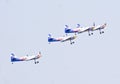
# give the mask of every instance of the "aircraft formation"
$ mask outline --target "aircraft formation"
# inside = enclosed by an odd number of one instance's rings
[[[64,31],[66,35],[62,37],[59,37],[55,38],[50,35],[52,34],[48,34],[48,40],[49,44],[52,42],[63,42],[70,41],[70,44],[74,44],[76,42],[72,41],[72,40],[76,39],[77,35],[78,34],[86,32],[88,32],[89,37],[90,36],[93,35],[93,31],[99,30],[100,34],[104,33],[103,29],[105,28],[107,24],[105,23],[101,25],[97,25],[97,27],[94,22],[93,25],[94,26],[82,27],[81,28],[80,24],[77,24],[77,27],[72,29],[68,27],[70,26],[66,25],[65,26],[65,31]],[[68,36],[69,33],[73,33],[76,34],[72,36]]]
[[[105,23],[101,25],[97,25],[97,27],[94,22],[93,25],[94,26],[82,27],[81,28],[80,24],[77,24],[77,27],[72,29],[68,27],[70,26],[66,25],[65,26],[65,30],[64,31],[66,35],[64,36],[55,38],[50,35],[52,34],[48,34],[48,40],[49,44],[52,42],[63,42],[70,41],[70,44],[74,44],[76,42],[72,41],[77,38],[77,34],[82,34],[80,33],[88,32],[89,37],[90,36],[93,35],[93,31],[94,31],[98,30],[100,33],[100,34],[104,33],[103,28],[104,30],[107,24]],[[40,52],[36,55],[28,56],[28,55],[20,57],[16,57],[12,52],[11,55],[11,60],[12,64],[15,62],[25,61],[29,61],[33,60],[35,64],[38,64],[40,62],[38,61],[37,60],[42,57],[41,52]],[[70,33],[74,33],[74,35],[73,36],[67,35]]]

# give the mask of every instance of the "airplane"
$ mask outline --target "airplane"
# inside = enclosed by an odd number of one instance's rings
[[[85,27],[80,27],[80,24],[77,24],[77,27],[73,29],[69,28],[69,26],[67,25],[65,25],[65,32],[67,36],[67,33],[75,33],[76,36],[76,33],[80,34],[78,33],[88,32],[89,37],[91,35],[93,35],[93,33],[90,33],[91,29],[95,28],[93,27],[95,26]]]
[[[51,37],[51,34],[48,34],[48,40],[49,44],[52,42],[61,42],[70,41],[70,44],[74,44],[76,42],[72,41],[74,42],[71,41],[74,40],[77,36],[76,35],[72,36],[66,36],[55,38]]]
[[[99,30],[100,34],[104,33],[104,31],[100,31],[106,27],[107,23],[105,23],[101,25],[95,26],[95,22],[94,25],[94,26],[91,31],[94,31]]]
[[[36,55],[28,56],[28,55],[20,57],[16,57],[12,52],[11,55],[11,61],[13,65],[13,62],[26,61],[34,60],[34,63],[37,64],[40,62],[35,60],[39,59],[41,57],[41,53],[39,51],[38,55]]]

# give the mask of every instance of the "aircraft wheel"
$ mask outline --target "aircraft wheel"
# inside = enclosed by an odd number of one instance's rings
[[[102,34],[102,32],[99,33]]]
[[[39,61],[36,62],[39,63]]]
[[[101,32],[104,33],[104,31]]]
[[[91,34],[88,35],[91,36]]]
[[[90,34],[93,35],[93,33]]]

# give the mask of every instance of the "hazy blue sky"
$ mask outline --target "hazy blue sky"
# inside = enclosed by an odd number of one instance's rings
[[[120,20],[120,10],[119,12],[120,4],[120,0],[0,0],[0,84],[120,84],[120,26],[119,28]],[[49,32],[55,37],[64,35],[64,25],[66,24],[73,28],[79,23],[83,26],[91,26],[95,22],[97,26],[97,24],[102,24],[107,21],[107,26],[104,34],[100,35],[99,31],[95,31],[93,36],[88,36],[88,33],[79,34],[76,40],[74,45],[70,45],[69,42],[61,43],[54,43],[49,45],[47,41],[47,36]],[[10,53],[13,52],[18,56],[26,55],[30,55],[37,54],[40,50],[43,56],[40,60],[40,64],[35,65],[33,61],[15,63],[12,65],[10,61]],[[72,35],[74,34],[69,34]]]

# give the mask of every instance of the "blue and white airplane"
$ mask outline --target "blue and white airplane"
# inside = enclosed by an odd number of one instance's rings
[[[77,36],[76,35],[72,36],[66,36],[55,38],[51,37],[51,34],[48,34],[48,40],[49,44],[52,42],[61,42],[70,41],[70,44],[76,43],[75,42],[71,40],[74,40]]]
[[[16,57],[12,52],[11,55],[11,61],[13,65],[13,62],[26,61],[34,60],[35,65],[36,64],[40,62],[39,61],[35,61],[41,57],[41,53],[39,51],[38,55],[36,55],[28,56],[28,55],[20,57]]]
[[[91,31],[94,31],[99,30],[100,34],[104,33],[104,31],[100,31],[106,27],[107,23],[105,23],[101,25],[95,26],[95,22],[94,25],[94,26]]]
[[[77,27],[73,29],[69,28],[69,26],[67,25],[65,25],[65,32],[67,36],[67,33],[75,33],[75,36],[77,32],[79,35],[79,33],[88,32],[89,37],[91,35],[93,35],[93,33],[90,33],[91,29],[93,29],[94,26],[86,27],[80,27],[80,24],[77,24]]]

